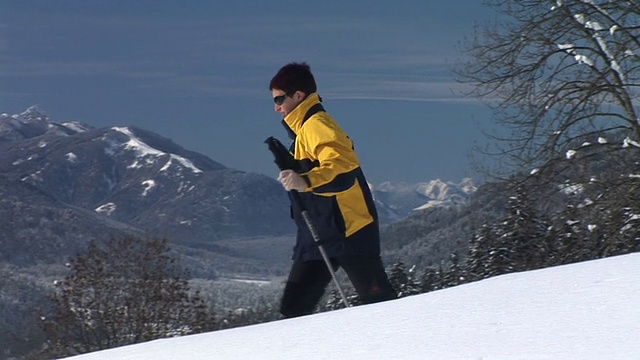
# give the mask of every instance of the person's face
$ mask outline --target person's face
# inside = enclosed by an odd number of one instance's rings
[[[275,104],[274,110],[279,113],[284,117],[285,117],[299,105],[304,99],[304,94],[300,91],[296,91],[295,93],[287,95],[284,91],[277,89],[272,89],[272,96],[274,100]]]

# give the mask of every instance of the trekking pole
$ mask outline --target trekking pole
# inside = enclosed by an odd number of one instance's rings
[[[290,190],[291,199],[301,211],[302,216],[309,231],[320,252],[335,285],[340,295],[342,300],[346,307],[351,307],[338,280],[335,272],[317,231],[311,220],[311,218],[308,212],[304,207],[299,194],[296,190]],[[280,141],[273,137],[270,137],[264,142],[268,144],[269,150],[274,154],[276,164],[280,170],[295,170],[295,161],[291,156],[289,152]]]

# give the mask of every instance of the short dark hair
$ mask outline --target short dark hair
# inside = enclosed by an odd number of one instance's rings
[[[292,62],[282,67],[272,79],[269,85],[269,90],[277,89],[281,90],[290,95],[299,90],[308,95],[317,91],[317,88],[315,80],[310,70],[310,66],[306,62],[298,63]]]

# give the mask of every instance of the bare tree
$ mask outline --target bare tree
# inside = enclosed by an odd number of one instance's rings
[[[498,140],[497,153],[506,156],[502,159],[519,169],[530,170],[542,167],[571,155],[573,150],[586,142],[603,148],[638,152],[640,145],[640,121],[637,106],[640,82],[640,1],[582,0],[491,0],[486,3],[504,15],[494,23],[485,25],[466,45],[469,60],[456,69],[459,81],[472,85],[471,95],[477,96],[493,108],[496,120],[506,128],[506,134],[492,134]],[[618,135],[621,131],[625,134],[623,142],[611,143],[606,137]]]

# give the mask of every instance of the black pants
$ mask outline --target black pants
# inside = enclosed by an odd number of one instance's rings
[[[281,314],[287,318],[311,314],[322,297],[327,286],[332,279],[324,260],[314,260],[312,261],[295,261],[292,266],[282,298],[280,310]],[[393,299],[397,296],[389,281],[383,265],[381,259],[377,257],[348,256],[331,259],[334,270],[344,269],[359,296],[361,303],[368,304]]]

